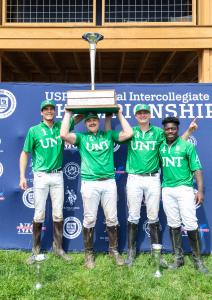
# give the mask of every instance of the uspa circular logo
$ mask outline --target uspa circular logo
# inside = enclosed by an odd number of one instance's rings
[[[16,108],[16,99],[14,95],[9,91],[8,90],[0,89],[0,119],[6,118],[13,114]]]
[[[28,207],[29,208],[34,208],[34,194],[33,187],[29,188],[23,193],[22,199],[24,204],[24,205]]]
[[[79,174],[80,173],[80,169],[79,165],[73,162],[69,162],[71,163],[66,164],[63,171],[64,171],[64,173],[67,177],[67,178],[72,180],[76,178]]]
[[[194,145],[195,147],[197,145],[197,141],[195,137],[191,135],[190,137],[189,135],[188,142]]]
[[[0,163],[0,178],[2,176],[3,172],[3,166],[1,162]]]
[[[63,233],[64,237],[66,237],[68,239],[73,239],[77,238],[80,234],[82,230],[82,225],[79,219],[75,217],[69,217],[64,220]]]

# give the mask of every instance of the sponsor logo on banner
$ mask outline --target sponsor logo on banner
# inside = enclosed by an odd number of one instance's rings
[[[78,147],[74,145],[70,144],[66,142],[65,143],[64,150],[74,151],[78,151]]]
[[[120,166],[116,168],[115,171],[115,179],[119,179],[122,175],[126,174],[125,167],[124,166]]]
[[[69,189],[68,185],[65,191],[65,196],[66,194],[64,205],[64,209],[69,210],[77,210],[81,208],[79,206],[75,206],[75,204],[77,200],[77,196],[74,190],[73,189]]]
[[[4,168],[3,170],[3,166],[1,162],[0,163],[0,178],[2,176],[3,172]]]
[[[17,234],[25,235],[32,234],[33,230],[33,226],[32,223],[24,223],[20,222],[18,226],[16,227],[17,231]]]
[[[0,148],[0,153],[3,153],[5,151],[1,149]],[[2,143],[2,139],[0,137],[0,146]]]
[[[24,222],[22,223],[21,221],[17,227],[16,226],[17,232],[17,234],[22,235],[31,235],[33,232],[33,225],[32,223]],[[42,229],[42,231],[45,231],[46,229],[47,228],[43,226]]]
[[[120,147],[120,145],[115,143],[114,144],[114,152],[118,151]]]
[[[6,118],[13,114],[16,108],[16,99],[14,95],[9,91],[4,89],[0,89],[0,119]]]
[[[80,234],[82,230],[82,225],[79,219],[75,217],[69,217],[64,220],[63,235],[68,239],[73,239],[77,238]]]
[[[1,201],[5,200],[4,192],[0,192],[0,201]]]
[[[25,190],[22,196],[22,198],[24,205],[28,207],[29,208],[34,208],[34,192],[33,187],[28,188],[26,191]]]
[[[71,162],[69,163],[67,163],[64,168],[63,171],[67,178],[72,180],[76,178],[79,175],[80,171],[80,167],[77,163]]]
[[[207,224],[199,224],[199,228],[198,228],[200,235],[200,236],[202,239],[204,235],[210,232],[210,230]],[[187,231],[182,225],[181,230],[182,236],[186,237],[188,236]]]
[[[148,220],[146,220],[143,225],[143,229],[147,236],[150,237],[150,228]],[[159,224],[159,230],[162,231],[162,227],[160,223]]]
[[[195,137],[191,135],[191,137],[190,135],[187,141],[195,146],[197,145],[197,141]]]

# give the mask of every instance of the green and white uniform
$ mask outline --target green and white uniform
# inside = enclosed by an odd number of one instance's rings
[[[133,129],[134,135],[128,142],[128,151],[126,167],[126,172],[128,173],[127,188],[127,197],[129,213],[128,221],[132,223],[138,224],[140,217],[140,212],[142,201],[144,195],[147,211],[147,215],[149,223],[154,223],[158,221],[158,217],[160,198],[160,176],[158,172],[160,167],[159,160],[159,147],[165,138],[163,130],[158,127],[150,125],[149,130],[145,132],[141,130],[139,126],[135,126]]]
[[[45,209],[48,193],[50,192],[52,203],[52,207],[53,221],[61,221],[63,218],[64,187],[63,179],[62,166],[64,143],[60,136],[61,122],[55,122],[52,127],[48,127],[43,121],[41,123],[30,128],[26,137],[23,149],[24,152],[32,154],[32,167],[34,174],[34,180],[33,184],[34,192],[34,200],[35,206],[34,221],[41,223],[45,220]],[[73,129],[75,120],[71,119],[70,127]]]
[[[81,176],[82,180],[81,185],[81,192],[83,201],[84,215],[83,226],[87,228],[94,227],[96,222],[98,208],[100,201],[103,208],[106,219],[107,226],[115,226],[118,224],[117,213],[117,190],[114,175],[114,160],[113,151],[114,147],[113,144],[119,140],[119,132],[111,130],[106,132],[102,131],[98,131],[96,135],[90,132],[84,133],[76,133],[76,140],[75,144],[79,150],[81,158]]]
[[[197,223],[193,184],[193,172],[202,168],[194,145],[193,145],[179,137],[169,146],[165,140],[161,145],[159,151],[163,170],[162,195],[164,210],[167,216],[168,225],[175,228],[180,227],[182,222],[184,225],[186,230],[196,230],[198,226]]]

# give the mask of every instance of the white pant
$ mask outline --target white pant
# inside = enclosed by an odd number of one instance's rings
[[[34,188],[34,202],[35,208],[34,217],[34,221],[42,223],[45,219],[45,214],[46,202],[49,192],[51,197],[52,205],[52,213],[53,221],[58,222],[63,220],[63,210],[64,196],[64,192],[63,171],[56,173],[34,172],[34,180],[33,184]]]
[[[82,180],[81,187],[82,200],[83,200],[84,215],[83,226],[87,228],[91,228],[95,226],[97,217],[98,208],[100,201],[104,212],[107,226],[115,226],[118,224],[117,213],[117,190],[116,183],[114,179],[106,179],[108,180],[92,181],[88,181]]]
[[[194,191],[192,187],[182,186],[177,187],[166,187],[162,189],[162,195],[163,207],[167,217],[167,222],[169,226],[175,228],[180,227],[183,223],[185,230],[189,231],[196,230],[198,227],[196,215],[195,198]]]
[[[126,188],[127,192],[127,201],[128,205],[129,213],[128,221],[132,223],[139,224],[141,205],[144,196],[146,206],[148,221],[150,223],[154,223],[158,221],[158,217],[160,200],[161,188],[160,181],[160,177],[159,173],[154,176],[143,176],[135,174],[129,174],[128,176]]]

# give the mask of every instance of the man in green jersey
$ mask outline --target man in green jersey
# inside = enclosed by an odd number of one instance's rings
[[[122,127],[122,131],[121,132],[110,130],[106,132],[99,129],[100,122],[97,114],[93,112],[87,114],[85,118],[85,124],[87,129],[87,133],[69,133],[69,125],[71,114],[72,113],[66,110],[61,129],[61,137],[70,143],[76,145],[79,149],[81,160],[81,192],[82,196],[84,213],[83,226],[83,232],[85,251],[85,267],[92,269],[95,265],[93,253],[93,235],[96,222],[98,206],[99,206],[100,201],[103,208],[106,220],[108,236],[109,238],[109,254],[114,258],[117,265],[123,265],[124,263],[117,250],[118,245],[117,240],[118,221],[117,216],[117,190],[114,175],[114,157],[113,152],[114,146],[114,142],[123,141],[131,137],[133,133],[132,129],[122,114],[122,108],[118,112],[118,117]]]
[[[203,189],[202,167],[195,149],[194,145],[185,141],[178,136],[179,125],[180,123],[177,117],[167,117],[162,122],[164,129],[166,140],[161,145],[159,151],[162,164],[163,175],[162,190],[162,198],[164,210],[166,214],[168,226],[170,227],[170,235],[173,247],[175,258],[174,263],[169,266],[172,270],[184,265],[182,245],[181,224],[183,224],[188,236],[192,250],[194,264],[197,270],[205,274],[208,274],[208,270],[203,264],[201,257],[200,245],[200,241],[197,222],[195,202],[199,204],[203,203],[204,198]],[[195,177],[197,185],[197,191],[196,195],[194,194],[193,183],[193,173]]]
[[[23,149],[20,156],[20,181],[19,185],[21,189],[25,190],[28,188],[25,176],[25,172],[28,160],[29,153],[32,153],[34,180],[33,184],[34,192],[34,203],[35,209],[33,221],[33,244],[32,251],[33,255],[28,260],[29,265],[35,261],[35,256],[40,252],[41,244],[41,238],[42,224],[45,219],[45,210],[46,202],[49,192],[51,197],[52,205],[53,227],[54,234],[53,241],[53,250],[55,254],[69,261],[70,257],[66,254],[62,248],[63,226],[63,214],[64,192],[64,188],[62,166],[64,143],[60,136],[60,132],[61,122],[54,122],[55,108],[55,102],[52,100],[44,100],[41,104],[41,115],[43,119],[41,123],[30,128],[27,135]],[[71,119],[69,125],[72,129],[74,127],[74,123],[77,123],[84,117],[79,115],[75,119]]]
[[[136,240],[141,207],[143,199],[145,200],[151,244],[161,244],[159,218],[158,218],[160,199],[161,190],[159,168],[160,168],[159,159],[159,147],[165,138],[164,131],[160,128],[150,124],[151,115],[150,110],[150,106],[146,104],[138,104],[135,109],[135,117],[139,125],[133,127],[133,137],[127,141],[128,147],[126,170],[128,176],[126,188],[127,196],[127,203],[129,212],[128,221],[128,256],[125,263],[129,266],[132,266],[136,252]],[[187,139],[192,132],[196,129],[197,124],[193,121],[190,125],[188,130],[184,133],[183,138]],[[107,131],[111,128],[110,119],[108,116],[105,127]],[[166,267],[166,262],[161,259],[161,265]]]

